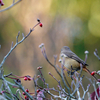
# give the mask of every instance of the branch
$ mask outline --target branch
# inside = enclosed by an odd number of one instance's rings
[[[7,10],[11,8],[15,5],[19,3],[19,2],[23,0],[19,0],[15,2],[15,0],[13,0],[13,3],[8,7],[4,9],[0,10],[0,12],[6,11]]]
[[[12,42],[10,51],[9,51],[5,57],[3,59],[0,65],[0,67],[1,69],[4,63],[7,58],[11,53],[17,46],[19,44],[23,42],[32,32],[33,30],[34,32],[34,28],[41,23],[39,22],[31,29],[30,30],[30,31],[25,37],[22,33],[23,37],[18,43],[18,39],[20,32],[18,32],[18,34],[16,38],[16,43],[13,47],[13,42]]]
[[[98,59],[100,62],[100,57],[99,57],[97,49],[95,49],[94,54]]]

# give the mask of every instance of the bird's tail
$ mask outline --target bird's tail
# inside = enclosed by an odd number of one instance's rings
[[[91,71],[88,69],[87,69],[86,65],[84,68],[83,66],[83,70],[90,74],[91,76]],[[98,79],[94,76],[92,75],[95,80],[98,81]]]

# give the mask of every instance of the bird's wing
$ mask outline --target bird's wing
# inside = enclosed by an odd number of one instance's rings
[[[63,52],[63,53],[70,58],[71,58],[84,65],[88,66],[88,64],[87,64],[74,53],[71,51],[70,52],[66,51],[69,53]]]

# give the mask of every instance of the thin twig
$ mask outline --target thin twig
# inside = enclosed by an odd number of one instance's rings
[[[61,64],[62,68],[61,69],[61,74],[62,78],[61,76],[62,81],[64,84],[64,85],[67,89],[69,94],[70,94],[70,90],[65,81],[63,75],[64,71],[63,73],[63,69],[64,65],[63,67],[64,64]]]
[[[19,3],[19,2],[23,0],[19,0],[15,2],[14,1],[14,0],[13,1],[13,3],[8,7],[4,9],[0,10],[0,12],[6,11],[7,10],[11,8],[15,5]]]
[[[99,57],[97,49],[95,49],[94,54],[98,59],[99,61],[100,59],[100,57]]]
[[[11,53],[17,46],[17,45],[21,43],[31,34],[34,29],[39,23],[37,23],[31,30],[30,28],[30,32],[18,42],[18,38],[20,33],[19,31],[18,34],[16,38],[16,44],[12,47],[11,45],[11,48],[9,52],[8,52],[6,56],[5,55],[0,65],[0,67],[1,69],[4,63],[7,58]]]

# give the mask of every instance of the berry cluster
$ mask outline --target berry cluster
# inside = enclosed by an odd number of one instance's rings
[[[26,95],[25,94],[25,92],[23,92],[23,96],[24,94],[25,96],[24,95],[25,100],[29,100],[29,97]],[[29,93],[29,90],[28,89],[24,90],[28,93]]]
[[[2,0],[0,0],[0,6],[4,6],[4,4]]]
[[[26,76],[24,76],[24,80],[26,81],[28,81],[26,80],[31,81],[31,77],[28,75]]]

